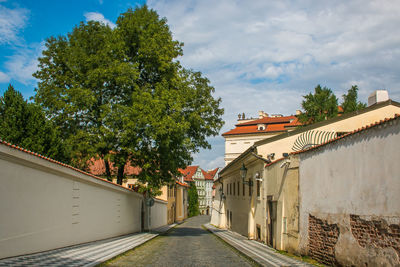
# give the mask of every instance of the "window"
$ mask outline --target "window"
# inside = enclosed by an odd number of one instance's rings
[[[252,196],[252,187],[253,186],[248,186],[249,190],[249,196]],[[249,179],[249,185],[252,183],[252,179]]]
[[[242,187],[242,193],[244,197],[245,195],[245,185],[243,182]]]
[[[240,193],[239,191],[241,190],[239,190],[240,186],[238,181],[237,183],[237,194],[239,197]]]
[[[261,190],[260,182],[261,181],[257,180],[257,197],[260,197],[260,188]]]
[[[235,188],[235,183],[233,183],[233,195],[236,195]]]
[[[230,195],[232,195],[232,183],[230,183]]]

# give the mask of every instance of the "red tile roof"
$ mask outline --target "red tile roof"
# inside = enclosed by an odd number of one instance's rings
[[[217,173],[219,168],[216,168],[213,170],[208,171],[208,172],[214,180],[216,173]]]
[[[222,136],[230,135],[243,134],[269,133],[278,132],[283,132],[288,130],[287,127],[294,127],[302,125],[298,120],[296,116],[290,115],[292,116],[272,117],[266,117],[259,119],[243,123],[235,124],[236,128],[222,134]],[[258,124],[265,124],[266,126],[264,130],[258,130]]]
[[[91,164],[89,164],[88,169],[89,172],[94,175],[105,175],[106,170],[105,165],[105,163],[103,159],[97,159],[93,158],[89,160]],[[139,174],[141,170],[141,168],[136,166],[131,166],[130,162],[129,161],[124,168],[124,172],[125,174],[130,176],[134,176]],[[111,172],[115,174],[117,172],[117,168],[113,166],[113,163],[110,163],[110,166]]]
[[[213,180],[213,176],[211,176],[211,174],[207,172],[202,169],[201,170],[206,181],[207,180]]]
[[[176,184],[178,184],[185,187],[190,187],[188,184],[179,182],[180,181],[176,181]]]
[[[184,177],[184,181],[192,182],[193,180],[192,178],[193,176],[196,172],[199,166],[187,166],[187,168],[185,169],[178,169],[179,173],[180,171]]]
[[[0,139],[0,144],[4,145],[11,148],[22,151],[23,152],[34,156],[50,162],[75,171],[80,173],[91,177],[96,179],[113,185],[127,190],[134,191],[134,190],[128,188],[121,185],[116,184],[96,176],[90,173],[81,170],[69,165],[55,160],[42,155],[12,144]]]

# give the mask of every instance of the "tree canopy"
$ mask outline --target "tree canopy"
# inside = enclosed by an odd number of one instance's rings
[[[314,94],[310,93],[308,95],[304,96],[304,100],[302,102],[302,108],[304,109],[304,113],[300,114],[298,117],[301,122],[305,124],[310,124],[328,119],[334,117],[338,116],[338,100],[334,93],[333,93],[331,89],[317,85],[314,90]],[[340,105],[343,109],[343,113],[347,113],[362,109],[367,105],[359,101],[357,96],[358,86],[354,84],[343,97],[343,101]]]
[[[302,107],[305,112],[299,115],[299,121],[305,124],[309,124],[321,121],[337,116],[338,112],[338,101],[331,89],[317,85],[314,90],[314,94],[310,93],[308,95],[304,96],[304,100],[302,102]]]
[[[46,41],[46,47],[39,61],[39,69],[34,75],[39,81],[35,99],[47,113],[49,117],[64,133],[63,137],[71,148],[73,161],[77,165],[84,165],[90,157],[100,157],[113,163],[118,169],[118,183],[122,183],[126,163],[140,167],[141,171],[137,178],[150,186],[158,187],[178,174],[177,168],[184,168],[192,162],[192,153],[210,147],[206,137],[217,135],[223,124],[221,117],[224,111],[220,106],[221,99],[215,99],[212,94],[214,89],[206,78],[199,72],[183,68],[177,58],[183,55],[182,48],[183,44],[173,39],[165,18],[160,18],[158,14],[145,5],[120,15],[114,29],[98,22],[81,23],[65,36],[51,37]]]
[[[10,84],[8,88],[0,98],[0,138],[11,143],[40,154],[63,162],[68,163],[68,157],[62,142],[62,140],[58,131],[54,124],[46,118],[40,107],[33,103],[29,103],[23,98],[22,94],[14,89]]]
[[[343,101],[341,105],[344,113],[347,113],[362,109],[366,107],[366,104],[359,101],[358,100],[358,87],[357,85],[353,85],[348,91],[346,95],[345,93],[342,97],[343,97]]]
[[[196,216],[200,214],[199,207],[198,196],[197,189],[194,183],[191,183],[188,192],[188,201],[189,205],[188,210],[188,215],[189,217]]]

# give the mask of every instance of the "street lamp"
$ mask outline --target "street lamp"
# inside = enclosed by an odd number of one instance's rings
[[[244,164],[243,162],[241,169],[240,167],[240,176],[241,174],[243,184],[247,184],[248,186],[252,186],[252,182],[251,180],[247,181],[245,181],[247,173],[247,169]]]

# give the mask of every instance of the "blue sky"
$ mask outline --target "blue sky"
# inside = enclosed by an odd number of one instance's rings
[[[260,109],[268,113],[293,114],[300,108],[302,96],[313,90],[317,84],[331,88],[339,99],[354,83],[360,87],[359,98],[366,103],[368,95],[377,89],[388,89],[390,98],[400,102],[400,1],[391,0],[295,1],[269,1],[259,0],[245,1],[223,0],[216,1],[206,0],[183,1],[179,0],[148,0],[146,4],[167,19],[175,39],[184,42],[184,55],[180,60],[185,67],[200,71],[207,77],[215,88],[215,96],[222,98],[225,111],[224,119],[226,123],[221,133],[233,128],[239,112],[255,117]],[[81,21],[99,20],[112,26],[120,13],[146,1],[104,0],[62,1],[28,0],[20,1],[0,0],[0,95],[4,92],[10,82],[28,98],[33,95],[37,82],[31,75],[37,68],[37,59],[44,47],[45,39],[51,36],[64,35]],[[194,163],[206,169],[223,166],[224,139],[219,136],[209,139],[213,147],[196,155]]]

